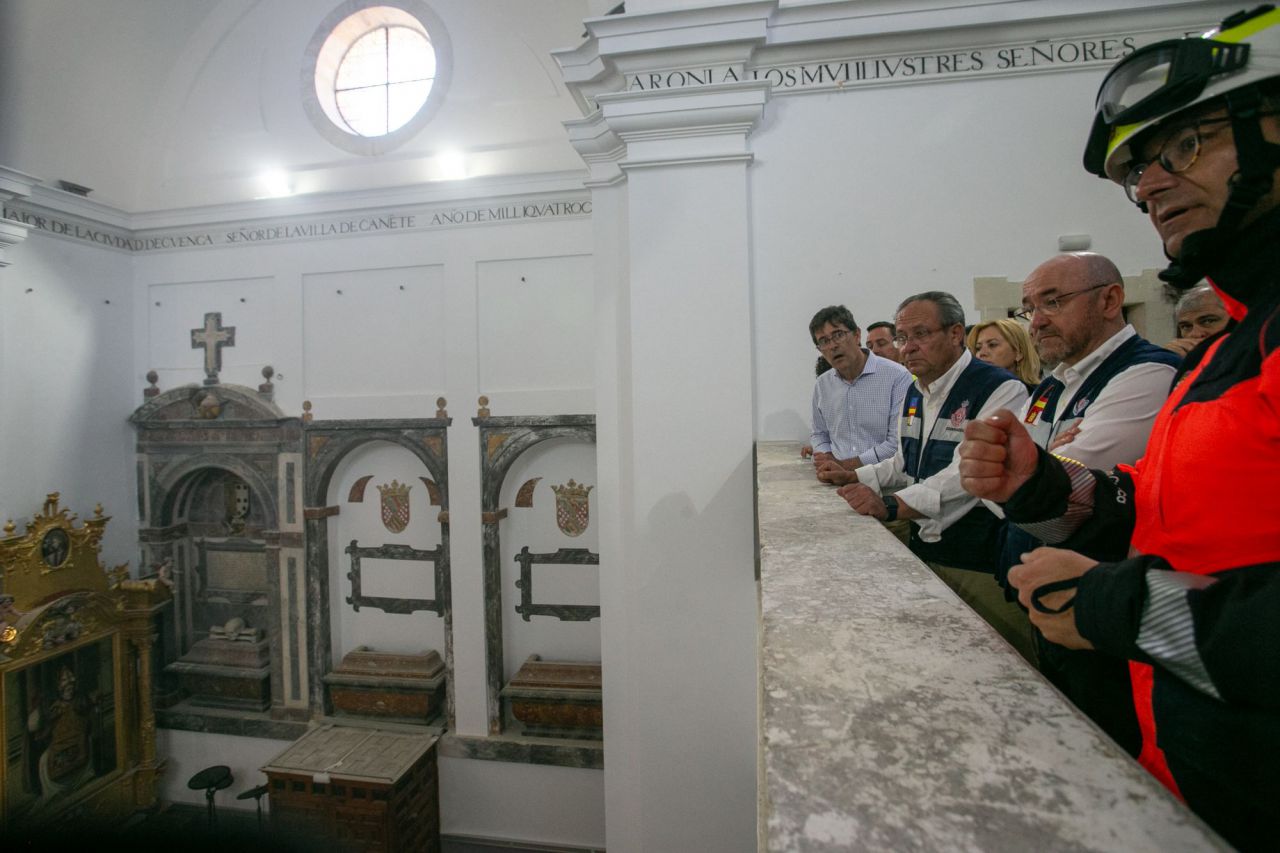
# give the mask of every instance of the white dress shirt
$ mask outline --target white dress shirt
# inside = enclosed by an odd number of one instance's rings
[[[925,516],[917,521],[920,538],[927,543],[939,541],[943,531],[973,508],[979,501],[961,488],[957,457],[941,471],[916,483],[904,472],[904,458],[900,448],[893,458],[873,465],[860,467],[856,471],[859,481],[867,485],[879,494],[896,494],[900,501]],[[923,410],[922,436],[927,438],[931,433],[938,414],[957,378],[973,359],[967,348],[956,363],[927,388],[920,382]],[[981,409],[969,415],[969,419],[981,419],[1002,408],[1019,411],[1027,401],[1026,385],[1012,377],[992,392]]]
[[[1050,441],[1071,424],[1078,423],[1081,431],[1071,442],[1058,448],[1053,452],[1080,462],[1089,468],[1108,470],[1119,464],[1133,464],[1142,456],[1156,415],[1167,399],[1175,369],[1168,364],[1146,363],[1134,365],[1115,375],[1089,405],[1082,420],[1074,419],[1066,409],[1088,376],[1123,343],[1137,334],[1132,325],[1126,325],[1094,351],[1071,366],[1060,364],[1050,374],[1064,383],[1065,387],[1058,398]],[[1034,400],[1029,399],[1018,413],[1024,420]]]

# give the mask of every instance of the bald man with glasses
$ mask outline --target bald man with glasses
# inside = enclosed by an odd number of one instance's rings
[[[1113,262],[1101,255],[1081,252],[1058,255],[1038,266],[1022,286],[1022,309],[1014,315],[1026,323],[1042,362],[1053,367],[1050,374],[1035,390],[1020,415],[1036,443],[1052,451],[1069,443],[1068,456],[1094,468],[1134,462],[1141,456],[1155,416],[1167,396],[1168,386],[1179,361],[1177,356],[1142,339],[1124,317],[1124,280]]]
[[[1180,357],[1143,339],[1123,317],[1124,280],[1112,261],[1095,253],[1068,253],[1055,256],[1037,267],[1022,285],[1022,308],[1015,316],[1026,323],[1043,362],[1055,365],[1017,414],[1036,444],[1099,470],[1135,463],[1143,454],[1155,417],[1164,403]],[[1037,631],[1035,640],[1038,663],[1042,672],[1131,754],[1137,755],[1140,740],[1136,719],[1125,701],[1130,689],[1125,662],[1089,651],[1067,649],[1047,642]],[[1025,554],[1045,544],[1018,527],[1004,522],[996,578],[1012,600],[1017,594],[1008,583],[1008,572]]]

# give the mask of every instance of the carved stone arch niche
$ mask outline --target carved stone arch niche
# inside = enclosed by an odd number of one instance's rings
[[[183,660],[196,644],[210,637],[210,629],[239,617],[249,627],[266,629],[279,609],[279,589],[270,583],[269,559],[265,531],[278,529],[274,489],[245,461],[215,454],[201,454],[163,468],[156,482],[157,527],[167,532],[164,552],[175,579],[175,601],[171,637],[166,633],[164,646],[172,650],[170,664]],[[169,697],[177,700],[183,666],[167,667],[162,682]]]
[[[325,714],[377,716],[420,722],[436,717],[435,696],[442,691],[441,723],[454,726],[453,656],[447,434],[451,419],[441,412],[432,419],[314,421],[305,425],[306,465],[305,510],[308,588],[312,617],[307,627],[313,705]],[[334,479],[345,459],[385,443],[408,450],[428,472],[423,478],[419,469],[397,479],[397,485],[424,489],[434,516],[427,521],[439,525],[439,546],[426,549],[402,542],[344,543],[342,552],[334,554],[330,542],[330,519],[341,514],[343,504],[371,502],[395,516],[394,498],[374,487],[391,485],[366,476],[356,481],[348,495],[333,495]],[[348,607],[379,610],[392,616],[428,611],[443,620],[444,656],[441,663],[435,650],[424,650],[422,655],[394,654],[379,657],[378,649],[357,649],[336,665],[333,659],[330,603],[334,598],[333,582],[352,584],[338,599]],[[404,560],[431,574],[435,593],[429,599],[362,597],[361,566],[369,561]],[[388,532],[395,529],[394,519],[386,518]]]
[[[562,708],[572,703],[586,715],[598,715],[599,666],[577,667],[588,671],[584,678],[594,686],[579,681],[585,673],[571,672],[575,667],[549,663],[551,679],[565,678],[562,684],[522,691],[518,676],[507,685],[504,670],[504,651],[501,529],[511,509],[501,505],[506,480],[518,460],[537,446],[560,438],[595,444],[595,417],[591,415],[523,416],[493,417],[485,409],[472,421],[480,430],[487,709],[489,737],[504,737],[498,745],[468,742],[462,738],[455,739],[464,754],[508,760],[580,766],[600,766],[600,747],[584,745],[583,736],[554,731],[555,725],[539,731],[515,731],[509,706],[520,701],[532,705],[551,694],[562,694]],[[560,550],[546,554],[530,554],[526,547],[516,558],[525,557],[528,570],[521,573],[526,589],[535,564],[551,563],[598,565],[598,555],[583,549]],[[541,608],[522,611],[566,619],[593,618],[594,614],[569,612],[570,608]],[[562,737],[562,745],[522,740],[520,733],[533,738]],[[516,505],[529,498],[524,488],[517,491]],[[584,703],[578,704],[587,692],[592,696]],[[531,658],[530,664],[536,667],[540,662]]]
[[[298,627],[306,622],[300,494],[302,484],[301,421],[287,416],[263,394],[234,385],[184,386],[155,396],[129,418],[136,429],[141,558],[144,571],[166,566],[174,578],[175,607],[163,629],[160,659],[164,674],[159,722],[168,727],[272,737],[295,737],[310,716],[303,637]]]

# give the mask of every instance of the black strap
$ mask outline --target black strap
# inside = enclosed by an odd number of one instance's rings
[[[1080,583],[1080,577],[1076,577],[1047,583],[1037,588],[1032,594],[1031,599],[1032,607],[1038,612],[1051,615],[1061,614],[1073,607],[1075,595],[1071,597],[1065,604],[1057,608],[1050,607],[1041,601],[1044,596],[1057,592],[1077,589]]]

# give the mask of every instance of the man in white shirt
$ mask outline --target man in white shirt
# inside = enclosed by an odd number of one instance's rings
[[[1036,444],[1095,469],[1109,470],[1119,464],[1132,464],[1143,455],[1155,417],[1165,401],[1180,356],[1143,340],[1123,318],[1124,288],[1121,273],[1109,259],[1089,252],[1058,255],[1037,267],[1023,283],[1021,319],[1027,321],[1041,358],[1057,364],[1050,375],[1037,387],[1018,414]],[[1123,747],[1136,754],[1140,734],[1128,700],[1130,688],[1126,661],[1085,651],[1070,651],[1036,637],[1037,657],[1042,672]],[[996,578],[1006,589],[1008,569],[1021,562],[1021,556],[1044,544],[1016,526],[1005,523]]]
[[[1124,289],[1122,274],[1109,259],[1095,253],[1069,253],[1056,256],[1037,267],[1023,284],[1022,310],[1016,315],[1030,324],[1030,332],[1042,360],[1056,365],[1019,414],[1037,444],[1104,471],[1118,464],[1132,464],[1142,455],[1155,415],[1165,401],[1178,358],[1140,338],[1123,317]]]
[[[953,295],[934,291],[911,296],[897,308],[895,339],[907,369],[916,376],[902,408],[898,452],[890,459],[856,469],[857,482],[842,487],[839,492],[855,511],[888,522],[911,519],[910,549],[1029,659],[1034,657],[1028,617],[1004,596],[993,575],[1000,522],[991,511],[961,488],[955,450],[963,436],[965,425],[1003,408],[1022,408],[1027,396],[1025,386],[1013,374],[973,358],[965,346],[965,312]]]

